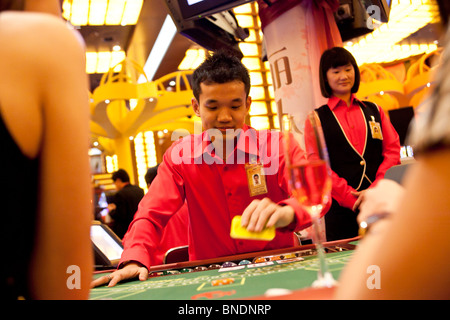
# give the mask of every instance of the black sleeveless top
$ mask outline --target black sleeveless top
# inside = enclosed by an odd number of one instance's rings
[[[329,155],[331,169],[341,177],[345,178],[348,184],[356,190],[363,190],[369,187],[371,183],[375,180],[377,171],[383,160],[382,151],[382,140],[371,138],[369,121],[374,120],[381,125],[381,119],[378,107],[374,104],[367,101],[361,102],[357,101],[363,113],[367,127],[366,142],[364,153],[361,155],[356,151],[348,140],[333,113],[327,105],[322,106],[316,110],[320,118]]]
[[[0,276],[3,297],[9,299],[16,299],[20,297],[29,298],[28,282],[28,270],[34,241],[37,211],[38,175],[38,159],[30,159],[22,153],[10,134],[0,114],[0,180],[3,186],[0,195],[0,214],[2,222],[1,239],[2,250],[1,248],[2,271]]]

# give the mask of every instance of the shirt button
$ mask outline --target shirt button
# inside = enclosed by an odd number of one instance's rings
[[[363,160],[361,161],[360,162],[361,167],[362,166],[365,165],[365,161]]]
[[[227,196],[232,196],[232,194],[233,193],[229,192],[228,191]]]

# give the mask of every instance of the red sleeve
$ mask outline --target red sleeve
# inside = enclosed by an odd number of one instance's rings
[[[383,110],[379,106],[379,110],[381,119],[382,133],[383,137],[382,148],[382,154],[384,159],[377,171],[375,180],[372,184],[371,187],[375,186],[377,182],[381,179],[383,179],[386,172],[389,168],[395,165],[400,164],[400,142],[398,134],[389,119],[385,114]]]
[[[342,178],[332,170],[332,196],[341,206],[352,209],[355,202],[356,202],[357,198],[350,193],[357,191],[355,189],[348,185],[347,181],[343,178]]]
[[[168,156],[164,156],[164,159],[158,169],[158,173],[151,185],[149,190],[140,203],[134,218],[130,225],[128,230],[124,237],[123,242],[124,250],[120,260],[119,269],[124,262],[131,260],[139,262],[148,268],[152,265],[151,257],[155,251],[156,246],[160,243],[164,227],[172,216],[181,208],[184,202],[184,194],[183,181]],[[166,155],[170,154],[170,150],[164,154]]]

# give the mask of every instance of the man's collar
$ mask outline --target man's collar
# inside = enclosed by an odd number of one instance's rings
[[[245,123],[242,129],[237,129],[241,132],[238,132],[238,139],[236,145],[234,145],[234,141],[229,143],[231,144],[227,147],[233,151],[238,150],[245,153],[250,154],[257,155],[259,151],[258,148],[258,131],[247,125]],[[193,150],[192,154],[194,158],[200,157],[205,153],[213,157],[214,151],[214,147],[211,140],[210,132],[215,132],[206,130],[201,134],[192,136],[193,142],[192,146]]]

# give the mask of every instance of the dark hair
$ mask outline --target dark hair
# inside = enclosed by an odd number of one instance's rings
[[[159,164],[156,165],[156,166],[148,168],[148,169],[145,175],[145,180],[148,186],[149,185],[150,185],[155,178],[157,174],[157,170],[159,166]]]
[[[342,66],[348,65],[349,63],[353,66],[355,74],[355,82],[351,90],[352,93],[356,93],[358,91],[360,82],[360,72],[357,64],[355,59],[351,53],[345,49],[341,47],[334,47],[323,52],[320,61],[319,72],[321,93],[325,98],[329,98],[332,94],[332,90],[328,83],[327,78],[327,71],[332,68],[336,68]]]
[[[230,52],[222,50],[219,50],[212,55],[208,56],[206,60],[194,71],[192,81],[193,93],[198,102],[201,91],[200,83],[208,84],[221,83],[225,83],[237,80],[243,82],[247,96],[249,95],[250,89],[250,77],[247,68],[242,63],[239,58],[234,55]]]
[[[450,3],[447,1],[449,0],[437,0],[438,6],[439,6],[441,21],[443,26],[445,27],[448,25],[450,14]]]
[[[0,0],[0,13],[1,11],[12,10],[23,10],[24,8],[24,1],[22,0]]]
[[[119,170],[113,173],[112,176],[112,180],[115,181],[118,179],[119,179],[123,182],[128,182],[130,181],[128,173],[123,169],[119,169]]]

